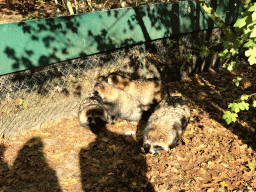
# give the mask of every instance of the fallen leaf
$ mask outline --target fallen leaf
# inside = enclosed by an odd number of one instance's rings
[[[61,153],[54,155],[51,156],[51,158],[56,159],[64,155],[62,151]]]
[[[77,180],[74,178],[69,181],[65,182],[65,185],[68,185],[66,186],[71,185],[71,186],[77,183]]]
[[[249,167],[251,171],[255,171],[254,170],[256,166],[256,161],[254,160],[250,161],[252,162],[247,162],[249,163],[245,165]]]
[[[109,148],[113,149],[114,152],[116,152],[117,148],[115,145],[109,145]]]
[[[207,189],[207,192],[214,192],[216,190],[214,188],[211,188]]]
[[[121,126],[121,124],[122,123],[118,122],[114,124],[117,126]]]
[[[201,168],[200,167],[200,171],[203,173],[207,172],[206,171],[205,169]]]
[[[214,165],[214,162],[210,161],[207,163],[210,165]]]
[[[42,134],[40,135],[47,136],[52,135],[49,133],[40,133]]]
[[[223,181],[219,183],[222,187],[228,187],[228,184],[224,181]]]
[[[199,146],[194,148],[197,149],[202,150],[200,149],[204,148],[204,144],[202,144]]]

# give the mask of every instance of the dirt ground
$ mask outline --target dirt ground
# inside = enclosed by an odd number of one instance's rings
[[[191,120],[179,146],[166,152],[162,152],[158,155],[144,154],[141,137],[149,112],[144,114],[143,118],[138,122],[119,121],[114,125],[107,124],[105,130],[96,135],[80,126],[76,117],[71,117],[47,123],[26,131],[19,133],[11,139],[7,140],[2,139],[0,147],[0,191],[162,191],[256,191],[255,132],[255,125],[256,121],[253,108],[248,111],[239,114],[239,119],[236,123],[226,124],[222,117],[223,113],[229,102],[239,98],[240,93],[253,94],[256,79],[252,72],[253,68],[245,63],[237,70],[230,74],[228,71],[222,70],[217,72],[213,71],[197,74],[189,79],[170,83],[169,88],[172,95],[178,95],[188,100],[191,111]],[[241,86],[237,87],[231,83],[233,78],[237,73],[242,77]],[[135,131],[137,135],[125,135],[125,132]]]
[[[139,122],[132,122],[120,121],[113,125],[107,124],[105,130],[96,135],[80,126],[77,117],[71,117],[46,123],[26,131],[21,132],[11,139],[0,139],[0,192],[33,191],[77,191],[116,191],[120,192],[137,191],[161,192],[170,191],[205,191],[209,192],[218,191],[256,191],[256,162],[255,125],[256,127],[255,109],[251,107],[249,111],[240,112],[238,121],[229,125],[221,118],[229,103],[239,99],[242,93],[253,94],[255,89],[256,79],[254,74],[255,68],[244,62],[232,74],[225,70],[208,72],[197,74],[186,80],[168,83],[170,94],[180,96],[187,100],[191,109],[191,119],[180,145],[166,152],[162,152],[157,155],[145,154],[142,145],[142,134],[148,115],[147,111]],[[26,10],[19,0],[6,5],[6,1],[0,0],[0,23],[7,23],[28,19],[29,15],[34,17],[40,10],[45,18],[55,16],[53,1],[46,1],[42,4],[39,0]],[[243,78],[239,87],[235,86],[232,80],[237,75]],[[125,135],[130,131],[134,131],[137,135]],[[22,2],[31,4],[29,0]]]

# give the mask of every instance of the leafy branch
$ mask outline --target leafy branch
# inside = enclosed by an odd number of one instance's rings
[[[247,58],[248,56],[248,61],[250,65],[256,64],[256,3],[252,4],[250,0],[241,2],[244,4],[245,11],[241,13],[242,17],[241,19],[238,19],[234,25],[238,30],[239,35],[235,35],[225,24],[212,8],[203,0],[195,0],[204,10],[207,14],[215,23],[221,30],[228,40],[223,43],[224,49],[223,51],[219,53],[219,57],[224,61],[230,60],[228,59],[238,57],[240,51],[241,52],[244,53]],[[243,94],[239,100],[239,102],[229,103],[228,107],[232,111],[225,111],[223,118],[229,124],[236,121],[238,116],[237,113],[243,110],[249,110],[249,103],[245,102],[249,99],[248,98],[255,94],[247,95]],[[227,62],[222,66],[230,72],[237,67],[237,63],[231,59],[231,62]],[[236,77],[233,81],[237,87],[239,86],[239,82],[243,79],[240,77]],[[256,107],[256,102],[254,99],[253,103],[253,107]]]

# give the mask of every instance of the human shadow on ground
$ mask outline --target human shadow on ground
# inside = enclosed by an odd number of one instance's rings
[[[7,162],[4,161],[4,153],[6,149],[6,146],[4,144],[0,144],[0,190],[2,190],[3,185],[6,181],[8,179],[4,176],[7,176],[5,175],[6,171],[9,167]]]
[[[40,137],[34,137],[25,143],[23,147],[18,153],[17,157],[11,168],[7,167],[7,163],[3,162],[1,159],[3,155],[5,148],[4,146],[0,145],[0,177],[2,182],[0,182],[0,190],[15,191],[61,191],[55,171],[49,167],[44,156],[43,148],[44,146],[42,141]],[[2,166],[5,166],[3,171]],[[1,175],[3,178],[2,180]]]
[[[82,183],[82,187],[84,191],[110,191],[108,192],[117,191],[123,192],[138,191],[144,191],[151,192],[155,191],[153,187],[146,177],[147,167],[146,161],[142,151],[141,146],[132,136],[121,135],[111,132],[104,128],[97,134],[97,138],[95,142],[91,143],[80,151],[79,155],[81,174]]]

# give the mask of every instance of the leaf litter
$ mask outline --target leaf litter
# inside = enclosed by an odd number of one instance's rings
[[[166,152],[162,152],[157,155],[145,154],[142,145],[142,130],[147,121],[142,120],[136,124],[124,121],[120,121],[113,125],[107,125],[105,130],[97,136],[80,126],[76,117],[71,117],[49,122],[19,133],[11,139],[0,139],[0,191],[208,191],[256,191],[256,174],[255,169],[256,165],[255,144],[255,109],[251,108],[247,111],[239,112],[238,122],[227,125],[222,118],[229,102],[240,98],[241,93],[252,94],[255,89],[256,82],[246,64],[233,73],[239,74],[243,73],[241,84],[246,86],[237,87],[232,81],[233,77],[227,70],[205,72],[191,77],[190,79],[168,83],[171,94],[181,96],[188,100],[191,111],[191,119],[180,145]],[[126,135],[125,132],[135,132],[136,134]]]

